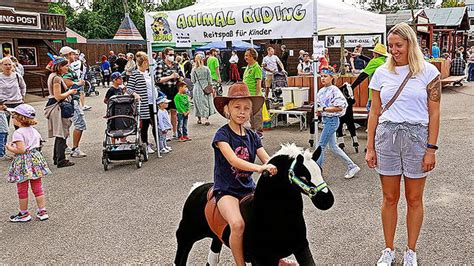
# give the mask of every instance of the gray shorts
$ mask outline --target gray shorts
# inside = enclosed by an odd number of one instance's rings
[[[79,101],[75,100],[73,101],[74,105],[74,114],[72,119],[75,129],[82,131],[86,130],[86,124],[84,114],[79,103]]]
[[[402,174],[406,177],[413,178],[422,178],[427,176],[430,172],[424,172],[422,167],[423,159],[426,149],[428,133],[428,127],[420,124],[399,123],[387,122],[382,122],[376,127],[375,143],[375,147],[377,158],[377,164],[376,171],[381,175],[393,176]]]

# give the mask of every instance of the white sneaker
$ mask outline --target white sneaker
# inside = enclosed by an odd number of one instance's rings
[[[348,170],[345,175],[345,178],[348,179],[353,178],[361,169],[356,164],[355,166],[349,169]]]
[[[84,111],[87,111],[91,109],[93,107],[86,105],[84,105],[83,108]]]
[[[387,248],[382,251],[382,254],[377,263],[378,266],[389,266],[394,262],[395,258],[395,251],[393,251],[389,248]]]
[[[152,147],[150,144],[147,146],[147,150],[148,154],[152,154],[155,153],[155,149],[154,151]]]
[[[417,266],[417,261],[416,252],[413,251],[407,248],[407,249],[404,254],[403,261],[403,265],[406,266]]]
[[[168,147],[164,148],[171,152],[173,149],[171,147],[167,146]]]
[[[80,158],[88,156],[78,148],[77,148],[75,149],[71,152],[70,156],[74,158]]]
[[[160,152],[161,154],[165,154],[170,152],[168,149],[164,148],[160,150]]]
[[[72,151],[70,147],[66,147],[65,152],[66,155],[70,155]]]

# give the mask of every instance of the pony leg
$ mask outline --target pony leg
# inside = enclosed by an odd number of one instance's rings
[[[219,263],[219,258],[222,247],[222,242],[217,238],[213,238],[208,256],[208,261],[206,265],[215,266]]]
[[[185,229],[188,225],[183,221],[181,221],[180,225],[176,233],[178,245],[175,260],[175,265],[181,266],[185,266],[187,262],[188,256],[192,248],[192,247],[196,240],[192,237],[190,231]],[[189,229],[191,228],[186,228]]]
[[[308,265],[312,266],[316,265],[314,261],[313,257],[309,248],[309,246],[306,246],[306,247],[301,250],[300,250],[294,254],[299,265],[305,266]]]

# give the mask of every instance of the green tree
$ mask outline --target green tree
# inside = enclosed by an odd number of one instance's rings
[[[124,17],[125,12],[122,0],[93,0],[89,8],[83,8],[78,11],[74,10],[68,2],[50,3],[49,8],[50,13],[62,14],[66,15],[66,25],[70,28],[87,38],[94,39],[108,39],[113,38],[121,23]],[[128,6],[130,16],[140,33],[145,38],[146,34],[144,16],[144,11],[150,12],[164,10],[177,10],[194,4],[196,0],[171,0],[165,1],[159,6],[154,3],[150,3],[142,0],[128,0]]]
[[[443,0],[441,6],[442,8],[455,7],[461,7],[465,6],[465,5],[464,1],[452,0]]]

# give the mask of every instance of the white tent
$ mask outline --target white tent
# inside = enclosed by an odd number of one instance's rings
[[[362,10],[342,2],[342,0],[199,0],[196,4],[180,10],[163,12],[145,13],[145,23],[148,43],[158,42],[169,43],[176,43],[176,47],[191,47],[192,42],[201,42],[247,40],[296,38],[313,38],[313,56],[315,57],[318,35],[372,34],[376,33],[385,35],[386,29],[386,16]],[[315,95],[317,91],[317,80],[315,77],[314,81]],[[317,123],[316,130],[315,143],[317,143]],[[313,69],[317,70],[316,62]]]

